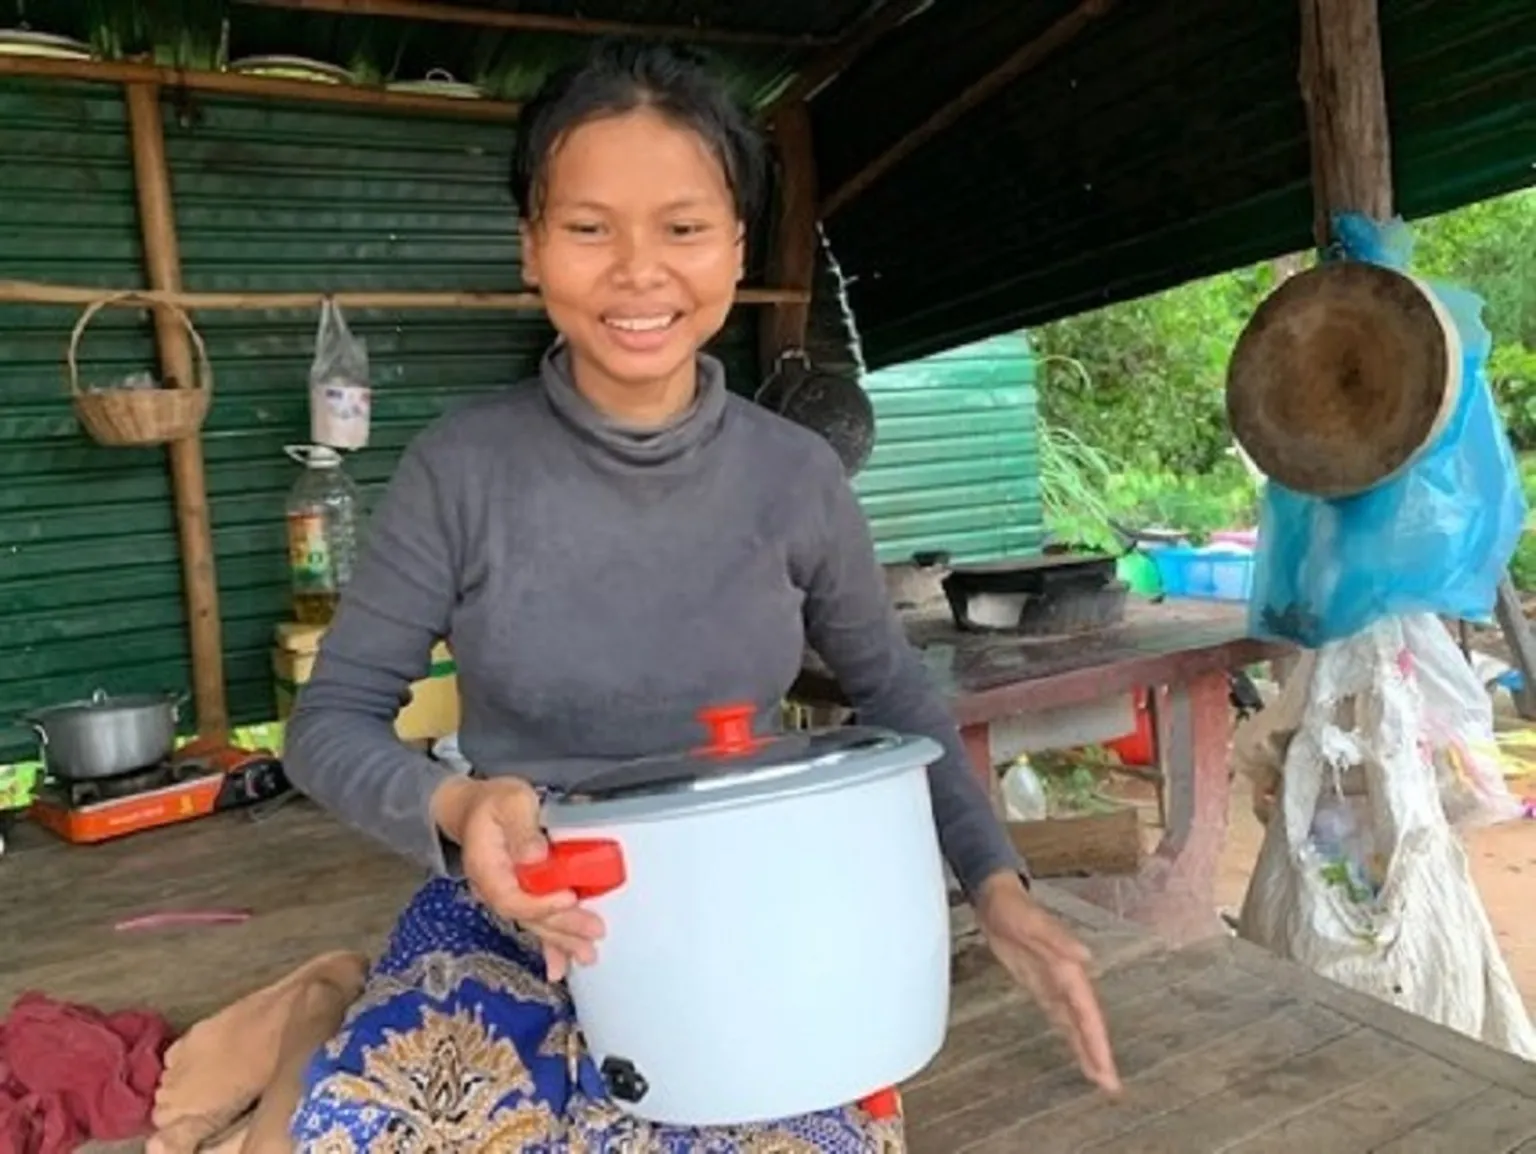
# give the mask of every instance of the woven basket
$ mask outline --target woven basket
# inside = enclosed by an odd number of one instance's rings
[[[173,304],[145,299],[137,293],[126,292],[109,295],[87,306],[75,325],[66,354],[68,382],[77,419],[94,441],[107,446],[144,446],[164,444],[195,435],[201,428],[209,409],[213,377],[203,340],[185,311]],[[122,388],[86,389],[80,385],[77,355],[83,333],[94,315],[105,306],[135,301],[147,308],[160,307],[170,310],[187,330],[197,358],[198,381],[187,387]]]

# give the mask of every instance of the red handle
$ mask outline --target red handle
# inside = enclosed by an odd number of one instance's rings
[[[611,892],[624,884],[627,876],[621,848],[617,842],[604,839],[573,839],[551,843],[548,856],[540,861],[515,865],[514,872],[519,886],[527,893],[539,896],[570,890],[582,899],[590,899]]]
[[[887,1087],[860,1100],[859,1106],[875,1120],[880,1121],[901,1117],[902,1105],[899,1091],[894,1087]]]
[[[700,710],[698,717],[709,732],[709,739],[701,751],[705,755],[721,757],[737,756],[753,752],[763,743],[751,730],[756,707],[749,703],[712,706]]]

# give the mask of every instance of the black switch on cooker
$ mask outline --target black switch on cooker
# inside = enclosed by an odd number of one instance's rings
[[[599,1070],[611,1095],[618,1100],[632,1103],[639,1102],[649,1090],[648,1083],[629,1060],[610,1056],[604,1059]]]

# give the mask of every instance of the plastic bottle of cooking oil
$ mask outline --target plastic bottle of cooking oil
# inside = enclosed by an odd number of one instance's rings
[[[334,615],[342,592],[351,577],[357,556],[360,501],[358,489],[344,471],[340,454],[334,449],[322,446],[288,446],[286,453],[305,468],[290,491],[286,506],[287,531],[294,619],[301,624],[327,625]]]

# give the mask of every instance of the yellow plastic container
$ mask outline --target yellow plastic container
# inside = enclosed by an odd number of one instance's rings
[[[456,731],[459,723],[459,703],[455,664],[446,644],[440,643],[433,648],[430,674],[411,686],[411,699],[396,717],[395,726],[398,736],[404,741],[426,741],[446,736]],[[278,626],[276,643],[272,655],[278,721],[289,717],[297,691],[310,677],[325,626],[286,622]]]

